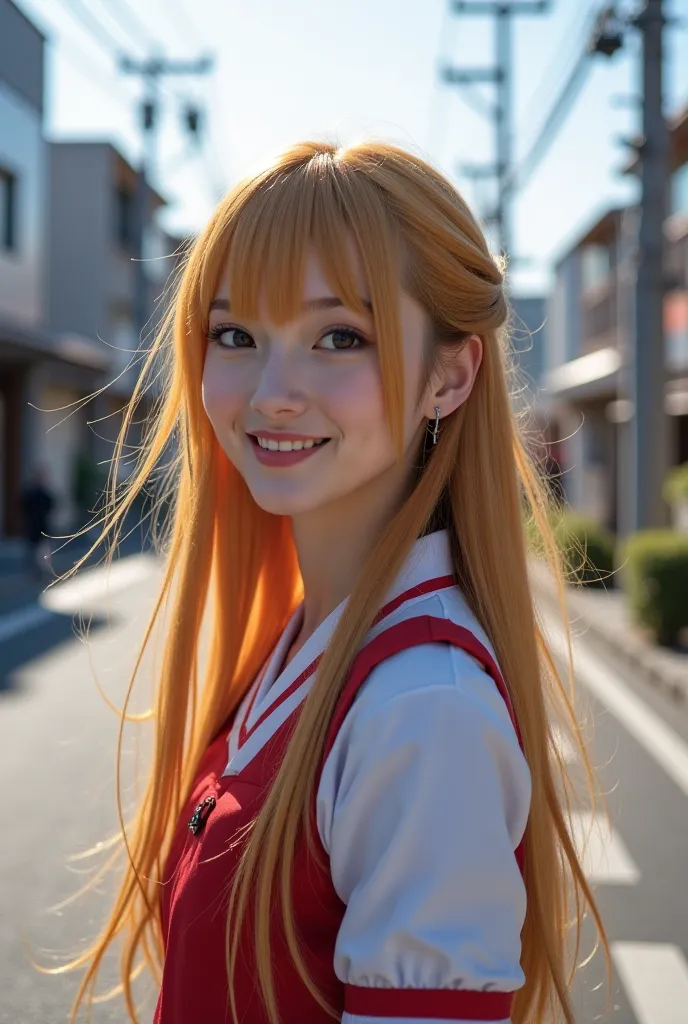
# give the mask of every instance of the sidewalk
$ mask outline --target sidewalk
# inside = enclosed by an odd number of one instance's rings
[[[41,581],[37,578],[29,565],[24,542],[20,539],[5,539],[0,542],[0,615],[36,600],[53,580],[68,571],[89,549],[98,535],[94,532],[93,538],[82,537],[70,541],[51,539],[53,574]],[[123,534],[132,533],[119,544],[117,557],[122,557],[148,549],[150,545],[144,542],[141,529],[130,526],[123,530]],[[86,567],[96,565],[104,559],[105,550],[102,546],[97,549],[86,563]]]
[[[567,590],[567,600],[571,619],[578,633],[582,632],[600,642],[615,656],[641,674],[647,682],[662,689],[677,701],[688,701],[688,653],[656,646],[631,619],[622,591],[569,586]],[[536,598],[552,609],[557,600],[556,589],[546,567],[541,562],[531,561],[530,570]]]

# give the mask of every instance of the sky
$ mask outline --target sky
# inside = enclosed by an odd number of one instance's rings
[[[364,137],[382,137],[414,150],[447,175],[481,218],[490,210],[489,183],[473,181],[460,171],[463,164],[489,163],[494,157],[494,134],[490,122],[470,105],[464,89],[441,83],[440,67],[486,67],[494,60],[492,18],[450,12],[450,0],[206,0],[14,0],[46,36],[46,136],[52,140],[109,139],[135,164],[142,153],[139,107],[144,88],[138,77],[121,72],[120,55],[141,59],[153,55],[189,61],[211,53],[215,62],[211,75],[166,78],[159,96],[160,124],[155,143],[154,184],[168,201],[163,223],[173,233],[195,232],[204,225],[222,192],[297,140],[326,137],[345,144]],[[512,215],[514,248],[511,278],[514,294],[543,294],[551,284],[553,262],[603,210],[636,197],[637,181],[619,173],[628,151],[619,140],[639,130],[640,48],[636,30],[628,30],[623,50],[610,59],[599,55],[591,59],[585,85],[543,160],[515,198]],[[601,6],[600,0],[552,0],[548,14],[513,18],[514,152],[516,166],[530,148],[566,76],[584,46],[591,17]],[[688,102],[688,0],[665,0],[677,23],[667,31],[666,112],[670,115]],[[201,104],[204,114],[204,144],[196,147],[182,128],[181,113],[189,98]],[[483,103],[493,98],[490,85],[476,88]]]

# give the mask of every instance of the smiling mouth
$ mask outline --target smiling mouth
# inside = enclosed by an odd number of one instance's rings
[[[247,434],[257,461],[267,467],[282,468],[287,468],[308,459],[313,456],[329,442],[332,438],[324,438],[287,441],[277,441],[277,439],[259,437],[255,435]]]
[[[263,450],[277,452],[287,452],[307,450],[326,444],[329,438],[319,438],[303,440],[297,440],[277,441],[277,439],[270,439],[254,435],[249,435],[254,443]]]

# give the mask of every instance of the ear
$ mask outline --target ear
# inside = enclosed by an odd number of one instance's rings
[[[442,356],[440,367],[432,378],[422,406],[423,414],[430,419],[434,419],[436,406],[440,411],[440,419],[453,412],[469,398],[482,360],[483,350],[482,339],[477,335],[470,335],[463,344],[460,350],[453,353],[445,351]]]

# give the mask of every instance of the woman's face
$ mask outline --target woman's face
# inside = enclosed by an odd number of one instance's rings
[[[203,376],[203,402],[221,447],[245,480],[257,504],[267,512],[292,516],[308,513],[361,491],[385,475],[398,475],[394,447],[384,413],[379,356],[371,314],[357,314],[343,307],[328,285],[313,251],[305,272],[301,312],[295,320],[277,327],[262,312],[258,320],[237,322],[233,317],[226,284],[219,288],[209,314],[209,338]],[[417,405],[428,320],[422,308],[404,292],[399,294],[399,305],[405,366],[406,400],[404,435],[406,450],[416,450],[425,427],[424,407]],[[361,267],[357,262],[360,296],[370,302]]]

